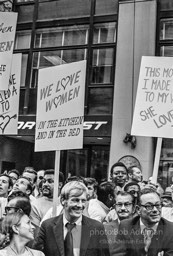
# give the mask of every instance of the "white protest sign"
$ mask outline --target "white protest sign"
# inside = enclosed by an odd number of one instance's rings
[[[36,125],[35,142],[35,151],[45,151],[62,150],[79,148],[83,148],[83,133],[84,111],[84,99],[85,85],[86,65],[86,61],[81,61],[43,69],[39,70],[38,86],[37,105]]]
[[[0,134],[17,134],[18,119],[19,105],[20,86],[21,66],[22,54],[20,53],[18,54],[14,54],[12,57],[12,62],[11,73],[9,83],[8,90],[4,91],[0,91]]]
[[[15,33],[16,29],[17,17],[17,13],[11,12],[0,12],[0,90],[8,90],[9,79],[11,67],[12,60],[12,56],[14,44]]]
[[[137,91],[136,101],[133,119],[131,135],[154,137],[173,138],[173,57],[154,57],[144,56],[142,58]]]

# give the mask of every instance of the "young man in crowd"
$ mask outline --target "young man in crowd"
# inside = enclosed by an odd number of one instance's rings
[[[113,165],[112,166],[110,172],[110,177],[112,181],[116,188],[117,190],[118,188],[119,186],[119,191],[120,189],[121,191],[128,180],[128,172],[127,168],[123,163],[119,162],[118,162]]]
[[[128,168],[128,172],[129,182],[134,182],[138,183],[142,182],[143,177],[142,172],[140,168],[136,166],[131,166]]]
[[[109,250],[104,228],[103,224],[102,224],[83,215],[83,210],[84,210],[87,199],[88,190],[84,183],[77,181],[71,181],[64,185],[61,191],[61,202],[63,206],[63,214],[53,218],[47,220],[42,223],[40,230],[33,247],[38,250],[42,250],[45,254],[45,256],[55,256],[68,255],[67,248],[71,252],[70,255],[81,256],[79,255],[101,256],[109,256]]]
[[[0,177],[0,218],[2,218],[5,210],[5,207],[7,203],[7,199],[8,195],[10,192],[12,188],[12,181],[10,177],[6,174],[1,174]]]
[[[86,177],[88,178],[85,178],[85,183],[88,189],[88,197],[89,201],[90,199],[94,199],[97,198],[97,193],[98,183],[95,178],[90,177]]]
[[[40,225],[40,223],[46,213],[53,205],[53,201],[54,183],[54,169],[49,169],[45,171],[42,186],[42,190],[43,196],[35,200],[32,205],[33,210],[33,214],[35,221],[33,222],[37,223],[38,228]],[[64,181],[64,177],[63,173],[60,172],[59,175],[59,194],[60,196],[60,191],[63,185]],[[58,203],[60,204],[60,199]]]

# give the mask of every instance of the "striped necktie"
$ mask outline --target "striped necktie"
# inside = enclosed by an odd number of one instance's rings
[[[151,243],[152,238],[154,234],[154,230],[149,228],[144,228],[143,232],[144,238],[144,246],[145,244],[144,249],[146,253],[148,253],[149,247]]]

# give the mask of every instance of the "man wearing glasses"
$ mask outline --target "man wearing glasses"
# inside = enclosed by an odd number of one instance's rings
[[[114,250],[113,255],[119,256],[117,255],[138,256],[158,256],[162,251],[162,255],[173,255],[173,223],[169,222],[163,218],[161,218],[161,211],[162,207],[161,200],[159,194],[152,189],[147,188],[142,190],[139,200],[139,205],[137,206],[138,216],[131,219],[122,221],[120,224],[117,239],[114,245]]]
[[[122,220],[132,218],[135,211],[135,200],[134,196],[126,192],[123,191],[119,191],[116,197],[115,210],[117,214],[118,218],[115,220],[114,220],[111,222],[104,224],[105,228],[106,234],[108,238],[110,254],[111,256],[114,249],[114,245],[116,237],[118,233],[118,229],[119,225]]]

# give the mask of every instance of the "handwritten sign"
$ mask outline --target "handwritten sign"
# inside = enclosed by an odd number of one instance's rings
[[[142,58],[138,86],[136,101],[133,119],[131,135],[135,135],[152,137],[173,138],[173,57],[146,57],[146,56]]]
[[[21,66],[21,64],[22,54],[14,54],[12,58],[12,65],[10,78],[9,83],[8,90],[2,91],[0,91],[0,134],[17,134],[18,118],[20,87]]]
[[[9,79],[11,67],[13,50],[14,44],[15,33],[16,29],[17,17],[17,13],[11,12],[0,12],[0,90],[8,90]]]
[[[39,71],[38,87],[37,106],[36,126],[35,143],[35,151],[42,151],[63,150],[68,149],[83,148],[83,133],[84,111],[84,101],[85,81],[86,65],[86,61],[80,61],[72,63],[43,69]]]

